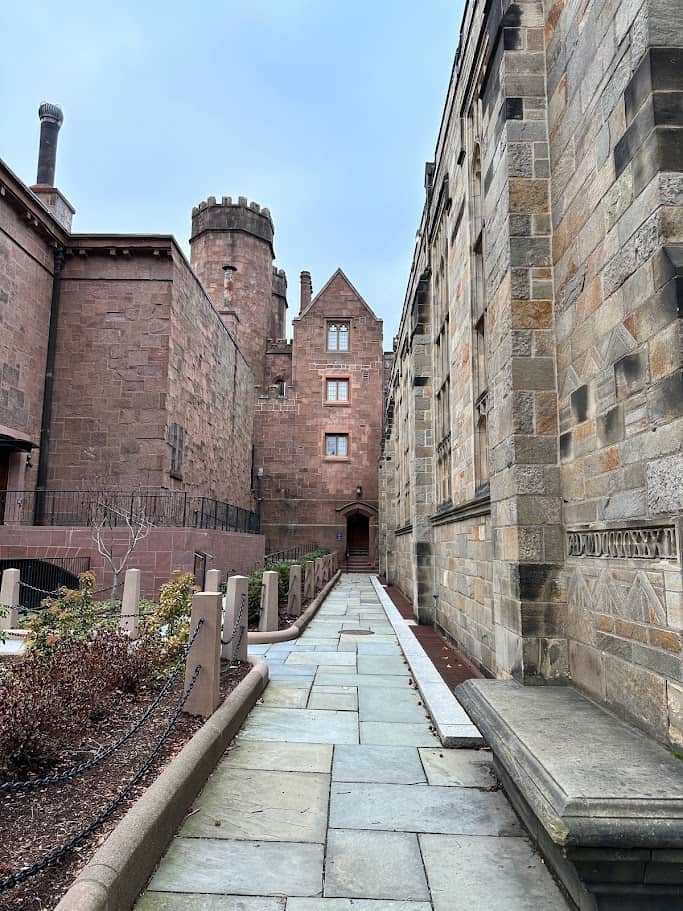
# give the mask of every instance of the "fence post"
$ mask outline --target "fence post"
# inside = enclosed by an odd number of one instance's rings
[[[128,569],[125,573],[122,598],[121,615],[118,628],[129,635],[131,639],[137,639],[140,608],[141,571],[137,569]]]
[[[20,586],[20,570],[16,569],[5,569],[2,575],[2,581],[0,589],[0,605],[8,609],[8,613],[4,616],[0,616],[0,629],[12,629],[17,627],[18,623],[18,613]]]
[[[222,575],[221,571],[217,569],[213,569],[206,572],[204,588],[204,591],[212,593],[220,592],[221,575]]]
[[[306,561],[304,565],[304,601],[309,601],[314,597],[315,591],[315,565],[313,561]]]
[[[291,616],[300,616],[302,607],[301,592],[301,564],[292,564],[290,568],[287,613]]]
[[[315,588],[316,592],[323,587],[323,561],[321,557],[315,559]]]
[[[274,571],[264,571],[262,579],[263,588],[262,590],[261,613],[259,625],[259,631],[264,632],[274,631],[278,629],[278,573]]]
[[[248,577],[239,575],[228,577],[227,588],[227,593],[223,615],[223,629],[222,636],[221,657],[230,661],[247,661],[248,631]]]
[[[220,676],[220,639],[221,617],[221,596],[217,593],[200,592],[193,595],[191,621],[191,635],[201,620],[204,620],[187,657],[185,673],[185,688],[189,687],[196,668],[200,667],[198,677],[183,710],[188,714],[209,717],[216,709],[220,700],[219,680]]]

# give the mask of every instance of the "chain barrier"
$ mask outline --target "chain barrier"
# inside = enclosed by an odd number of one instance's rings
[[[229,645],[233,640],[238,628],[240,629],[240,635],[236,646],[236,650],[239,649],[244,632],[245,626],[241,622],[247,602],[247,595],[242,593],[241,598],[240,609],[237,617],[233,625],[232,631],[228,639],[221,638],[221,645]]]
[[[86,839],[110,817],[150,768],[157,754],[169,736],[194,687],[202,665],[197,665],[189,685],[183,694],[176,710],[145,761],[131,780],[105,807],[92,822],[66,843],[50,852],[43,858],[31,866],[0,880],[0,892],[6,891],[36,875],[63,858]]]
[[[47,597],[52,597],[58,594],[63,586],[59,587],[53,591],[49,591],[33,586],[28,583],[24,582],[20,580],[19,583],[20,588],[25,588],[42,594]]]
[[[88,760],[60,773],[52,774],[39,779],[27,780],[15,782],[5,782],[0,784],[0,793],[28,793],[57,783],[61,783],[72,780],[90,770],[108,758],[127,743],[146,722],[168,692],[186,661],[193,644],[204,621],[201,617],[194,632],[185,647],[175,666],[168,676],[161,691],[139,719],[117,740],[108,746],[103,748]]]

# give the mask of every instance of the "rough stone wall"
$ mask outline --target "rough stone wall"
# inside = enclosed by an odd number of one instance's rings
[[[683,605],[680,548],[680,517],[683,506],[683,376],[682,372],[683,236],[683,33],[680,5],[672,0],[590,3],[568,0],[547,5],[546,20],[556,322],[562,494],[565,527],[569,536],[567,566],[570,673],[578,686],[660,737],[683,744],[683,698],[681,656]],[[655,551],[644,542],[674,533],[678,521],[679,546]]]
[[[21,216],[6,194],[0,198],[0,425],[24,435],[37,446],[39,441],[54,264],[54,258],[48,232],[36,230],[36,224]],[[21,480],[31,489],[35,484],[37,450],[33,457],[34,465]],[[24,464],[26,455],[18,454]]]
[[[164,469],[168,474],[170,467],[171,424],[175,422],[184,428],[184,451],[182,480],[166,475],[166,486],[204,495],[248,509],[254,508],[251,490],[251,467],[254,403],[255,398],[253,373],[204,291],[178,251],[174,251],[174,277],[171,309],[168,365],[169,379],[166,403],[167,420],[166,429],[167,451]]]
[[[161,244],[161,256],[133,252],[126,256],[114,246],[86,253],[67,256],[63,272],[57,345],[48,486],[57,489],[80,489],[91,484],[116,489],[167,486],[168,473],[166,437],[168,384],[168,365],[173,267],[169,246]]]
[[[315,542],[344,552],[346,545],[346,516],[336,509],[356,500],[365,505],[370,516],[371,559],[377,560],[377,543],[378,463],[380,448],[383,370],[382,326],[339,270],[316,298],[308,311],[295,320],[292,353],[292,383],[285,398],[260,398],[257,402],[255,443],[257,464],[264,466],[265,474],[261,487],[263,532],[267,535],[267,551],[279,550],[301,543]],[[349,353],[326,351],[326,320],[336,318],[350,320],[350,349]],[[349,378],[350,402],[342,406],[325,403],[325,377]],[[349,433],[349,459],[329,460],[324,455],[324,433]],[[356,497],[356,486],[362,486],[361,498]]]
[[[191,255],[192,268],[217,309],[231,329],[236,326],[238,344],[253,372],[256,385],[260,387],[264,381],[266,341],[278,322],[273,312],[275,305],[280,306],[280,296],[274,293],[273,274],[273,226],[269,211],[241,197],[236,204],[227,196],[219,204],[212,197],[193,210],[192,220]],[[236,269],[229,282],[229,309],[237,314],[237,321],[224,310],[224,265],[231,265]]]

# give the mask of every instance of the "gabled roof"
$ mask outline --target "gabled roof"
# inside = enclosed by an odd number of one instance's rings
[[[348,278],[341,268],[337,269],[319,291],[312,299],[307,308],[298,315],[295,319],[300,319],[309,313],[337,277],[340,277],[345,284],[349,287],[359,301],[368,312],[377,322],[383,322],[376,315]]]

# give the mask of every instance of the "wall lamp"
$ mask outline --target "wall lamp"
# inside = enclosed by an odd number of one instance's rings
[[[362,495],[363,490],[361,485],[357,485],[355,492],[357,497],[361,497]]]

